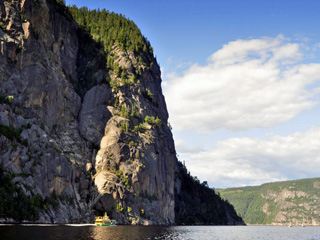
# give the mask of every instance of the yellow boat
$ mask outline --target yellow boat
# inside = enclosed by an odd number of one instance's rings
[[[108,216],[106,212],[105,211],[105,215],[103,216],[97,216],[95,219],[95,225],[98,226],[114,226],[116,225],[116,221],[115,220],[111,220]]]

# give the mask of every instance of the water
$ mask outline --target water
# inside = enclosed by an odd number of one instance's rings
[[[79,225],[67,226],[49,226],[0,226],[0,239],[11,240],[21,239],[26,240],[35,240],[39,239],[50,240],[64,240],[68,239],[87,240],[123,240],[128,239],[132,240],[153,239],[184,239],[191,240],[195,239],[206,240],[270,240],[320,240],[320,227],[294,227],[290,228],[283,226],[176,226],[172,227],[160,226],[116,226],[112,227],[80,226]]]

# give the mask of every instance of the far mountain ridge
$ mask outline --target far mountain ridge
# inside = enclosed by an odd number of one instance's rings
[[[307,178],[303,179],[286,181],[265,183],[259,186],[251,186],[221,189],[214,189],[219,193],[222,198],[226,200],[234,206],[238,214],[242,217],[246,224],[288,225],[320,225],[320,178]]]

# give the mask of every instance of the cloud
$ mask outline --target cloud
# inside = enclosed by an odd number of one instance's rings
[[[179,149],[179,153],[185,154],[186,153],[196,153],[203,150],[202,149],[202,148],[198,146],[195,146],[191,147],[186,144],[184,140],[178,139],[180,140],[175,141],[175,145],[176,149]]]
[[[211,187],[231,187],[249,185],[256,185],[268,182],[290,179],[313,177],[319,176],[318,166],[320,165],[320,128],[314,127],[303,133],[297,132],[285,137],[274,135],[263,141],[258,139],[248,138],[231,138],[224,141],[220,141],[214,149],[209,151],[199,151],[195,153],[188,154],[188,159],[186,159],[186,164],[192,175],[197,176],[203,181],[208,181]],[[178,151],[179,153],[179,146],[177,146]]]
[[[187,69],[182,75],[168,74],[168,80],[164,86],[164,91],[170,114],[170,122],[175,130],[194,130],[198,132],[213,132],[217,129],[242,130],[260,127],[268,127],[289,121],[303,111],[314,107],[317,103],[313,97],[319,93],[319,89],[310,89],[320,78],[320,63],[302,64],[304,46],[297,43],[291,43],[281,35],[275,38],[267,38],[231,41],[209,57],[206,66],[194,64]]]

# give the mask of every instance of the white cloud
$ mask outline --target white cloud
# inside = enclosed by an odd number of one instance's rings
[[[267,182],[301,178],[314,177],[319,175],[318,167],[320,164],[320,128],[312,127],[305,133],[298,132],[285,137],[275,135],[264,141],[263,140],[248,138],[231,138],[224,141],[220,141],[214,149],[209,151],[200,151],[196,153],[188,154],[188,159],[186,159],[186,164],[192,175],[197,176],[203,181],[208,181],[212,187],[228,187],[248,185],[255,185]],[[176,149],[180,152],[179,145]]]
[[[168,74],[168,80],[164,86],[164,91],[170,114],[170,121],[175,131],[191,129],[201,132],[212,132],[217,129],[243,130],[258,127],[268,127],[291,120],[304,110],[313,108],[317,102],[312,98],[320,91],[306,88],[320,79],[320,64],[302,64],[303,56],[303,47],[297,43],[291,43],[281,35],[276,38],[266,38],[247,40],[238,40],[227,44],[209,57],[207,65],[201,66],[195,64],[188,68],[182,75]]]
[[[202,148],[198,146],[193,146],[191,147],[186,144],[184,140],[180,139],[176,141],[175,140],[175,145],[176,149],[179,149],[179,153],[196,153],[203,150],[202,149]]]

